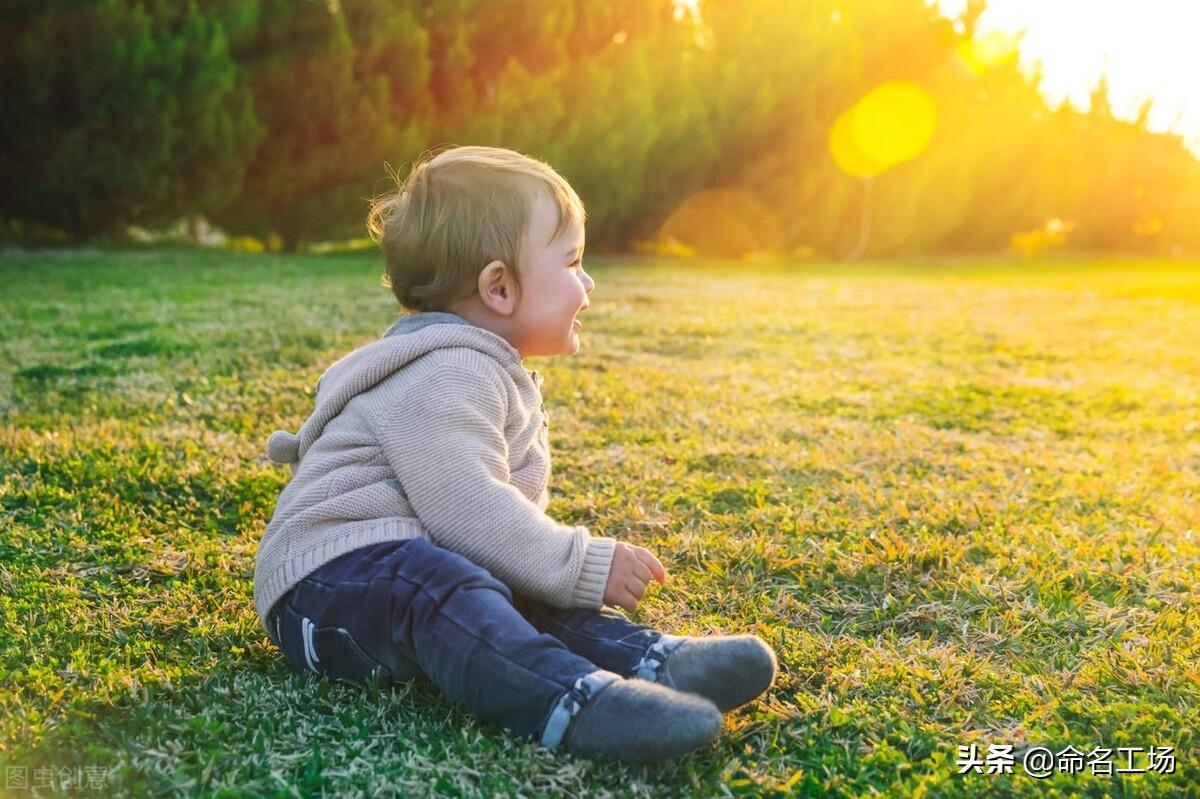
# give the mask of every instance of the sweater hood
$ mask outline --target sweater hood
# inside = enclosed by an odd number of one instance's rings
[[[455,314],[444,312],[422,312],[401,317],[378,340],[351,352],[330,366],[318,380],[315,410],[295,435],[280,429],[270,435],[267,445],[268,458],[278,464],[296,464],[323,432],[326,425],[339,414],[354,397],[370,390],[415,360],[437,349],[467,347],[488,354],[504,365],[521,363],[519,352],[501,336],[475,325]],[[526,372],[537,385],[537,374]]]

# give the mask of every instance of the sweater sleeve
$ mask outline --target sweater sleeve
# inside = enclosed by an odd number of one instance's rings
[[[490,370],[485,374],[457,365],[440,363],[407,389],[398,407],[383,409],[377,419],[382,450],[415,512],[435,544],[455,552],[485,568],[514,591],[558,607],[601,607],[616,540],[590,536],[586,527],[557,524],[509,481],[508,444],[504,432],[508,401],[500,376]]]

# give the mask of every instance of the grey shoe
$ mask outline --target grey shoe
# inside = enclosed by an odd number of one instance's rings
[[[723,714],[756,698],[770,687],[778,671],[777,656],[766,642],[754,635],[692,637],[664,635],[650,650],[639,666],[638,676],[678,690],[704,697],[714,703]]]
[[[723,723],[720,711],[709,701],[650,682],[621,678],[609,672],[597,672],[588,676],[605,675],[599,680],[592,680],[594,691],[583,685],[585,678],[576,683],[576,689],[585,688],[580,697],[577,691],[570,692],[554,708],[567,707],[556,719],[552,712],[542,744],[556,745],[554,727],[559,727],[564,714],[574,707],[560,742],[566,750],[579,755],[606,757],[629,762],[648,762],[679,757],[708,744],[717,737]],[[571,701],[572,694],[583,701]]]

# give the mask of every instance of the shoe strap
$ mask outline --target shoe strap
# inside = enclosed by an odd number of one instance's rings
[[[595,694],[613,682],[622,679],[618,674],[604,670],[597,670],[578,679],[556,702],[544,727],[540,742],[542,746],[549,748],[557,747],[561,743],[570,722]]]
[[[635,667],[635,676],[640,679],[651,681],[657,681],[659,669],[673,650],[683,643],[684,637],[665,634],[661,634],[660,638],[650,646],[646,654]]]

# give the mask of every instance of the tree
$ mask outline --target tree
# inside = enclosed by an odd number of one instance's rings
[[[213,213],[217,222],[231,231],[257,235],[278,234],[285,250],[295,249],[300,243],[360,231],[373,185],[383,173],[383,164],[420,139],[423,122],[419,86],[428,70],[423,61],[424,40],[411,14],[384,17],[380,3],[348,1],[344,7],[336,0],[263,0],[252,51],[243,65],[258,116],[266,126],[267,134],[251,158],[243,190],[233,203]],[[395,105],[411,99],[417,112],[411,116],[395,110]]]
[[[9,188],[0,195],[0,214],[23,229],[59,230],[74,241],[116,231],[131,223],[155,224],[170,220],[206,202],[221,202],[240,182],[244,151],[256,141],[259,132],[244,91],[239,85],[221,21],[204,16],[195,6],[163,2],[131,3],[100,0],[88,3],[20,3],[5,12],[0,65],[7,77],[0,89],[0,114],[7,122],[0,130],[0,183]]]

